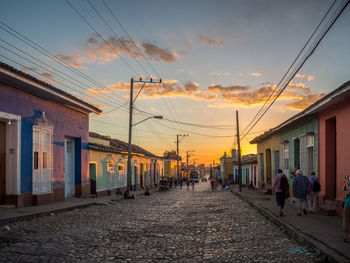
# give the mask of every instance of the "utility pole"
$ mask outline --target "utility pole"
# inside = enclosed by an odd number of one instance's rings
[[[176,179],[180,178],[179,177],[179,144],[181,141],[181,137],[185,137],[189,135],[187,134],[188,135],[182,134],[184,135],[178,134],[177,135],[177,142],[176,140],[177,148],[177,157],[176,155],[177,159],[177,177]],[[180,141],[179,139],[180,137]]]
[[[187,180],[189,176],[189,157],[190,157],[192,152],[195,152],[192,150],[190,151],[186,151],[186,156],[187,170]]]
[[[134,102],[144,87],[147,83],[160,83],[162,82],[161,78],[159,81],[154,82],[152,78],[148,81],[141,78],[139,80],[135,80],[131,77],[130,86],[130,92],[129,113],[129,130],[128,147],[128,151],[127,172],[127,190],[132,190],[131,177],[131,165],[132,145],[132,128],[133,124],[132,124],[133,104]],[[134,83],[143,83],[142,87],[139,91],[135,98],[133,98],[133,89]],[[142,122],[150,118],[156,118],[160,119],[164,117],[161,116],[155,116],[147,118],[144,120],[140,122]],[[139,121],[137,124],[140,123]]]
[[[239,183],[239,192],[243,191],[242,190],[242,179],[241,162],[241,154],[240,143],[239,126],[238,111],[236,111],[236,120],[237,132],[237,136],[238,152],[238,165],[239,171],[238,169]]]
[[[226,156],[226,152],[224,152],[224,172],[223,181],[225,181],[227,176],[227,165]]]

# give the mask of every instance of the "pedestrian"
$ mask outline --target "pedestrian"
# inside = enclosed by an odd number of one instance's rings
[[[180,185],[180,189],[182,189],[183,180],[184,179],[180,178],[180,183],[179,181]]]
[[[295,198],[295,205],[298,209],[298,211],[297,215],[301,217],[301,215],[302,210],[305,215],[307,214],[306,205],[306,199],[309,189],[309,179],[305,176],[303,175],[301,170],[298,169],[296,172],[296,176],[293,181],[293,194]]]
[[[190,183],[188,179],[186,181],[187,186],[187,190],[189,190]]]
[[[315,176],[315,172],[312,172],[309,180],[310,186],[310,190],[308,196],[307,195],[308,201],[308,212],[312,213],[316,213],[317,209],[317,205],[318,193],[320,192],[321,188],[318,178]]]
[[[191,181],[192,189],[193,190],[194,190],[194,186],[195,184],[194,180]]]
[[[289,188],[288,179],[283,173],[281,169],[278,169],[278,173],[275,177],[274,182],[274,191],[276,195],[276,203],[279,210],[279,216],[282,217],[283,217],[283,209],[285,205],[285,200],[289,192]]]
[[[348,183],[348,186],[346,190],[346,194],[344,203],[343,214],[343,237],[341,241],[347,243],[349,242],[348,236],[349,232],[350,211],[350,180]]]
[[[211,186],[213,192],[214,190],[215,184],[215,180],[213,179],[211,179]]]

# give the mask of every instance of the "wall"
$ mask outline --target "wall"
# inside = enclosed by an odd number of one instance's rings
[[[349,97],[343,101],[333,106],[328,108],[319,114],[319,174],[321,186],[321,191],[320,195],[325,195],[325,190],[327,186],[326,181],[327,176],[326,169],[326,133],[326,120],[332,118],[336,118],[336,190],[336,200],[340,201],[344,200],[345,194],[342,188],[349,182],[345,178],[345,176],[350,175],[349,147],[350,145],[350,108]]]
[[[305,119],[299,120],[291,126],[288,127],[282,130],[281,133],[282,142],[287,140],[289,143],[289,179],[291,175],[290,173],[294,168],[294,164],[296,160],[294,159],[295,155],[295,151],[294,138],[306,133],[314,133],[314,152],[313,165],[316,176],[318,173],[318,117],[315,115],[309,117]],[[283,160],[282,154],[280,161],[282,167]],[[283,150],[281,146],[281,152]]]
[[[21,193],[28,193],[32,192],[32,125],[34,120],[40,116],[40,111],[44,111],[49,122],[54,123],[53,150],[53,175],[52,173],[53,188],[59,196],[55,197],[56,201],[64,199],[64,140],[65,136],[75,137],[81,139],[81,167],[80,176],[82,185],[88,185],[88,164],[89,156],[87,147],[88,143],[88,136],[89,128],[88,115],[71,109],[59,104],[39,98],[9,86],[0,83],[0,111],[6,112],[22,116],[21,127]]]
[[[274,163],[275,159],[274,155],[274,151],[279,151],[280,161],[281,159],[281,138],[280,134],[274,134],[269,137],[261,141],[261,142],[257,143],[258,162],[257,173],[258,181],[259,188],[263,182],[264,184],[265,182],[265,187],[269,189],[272,189],[272,185],[274,178],[275,171],[274,170]],[[266,152],[267,148],[271,150],[271,184],[267,184],[267,179],[266,177],[267,173],[266,156]],[[259,156],[261,152],[264,156],[264,183],[261,179],[261,175],[260,171],[261,163]]]

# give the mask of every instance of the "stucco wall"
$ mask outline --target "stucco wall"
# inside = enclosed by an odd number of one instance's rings
[[[349,147],[350,145],[350,99],[348,98],[340,103],[329,108],[319,114],[319,174],[321,186],[321,195],[325,195],[326,183],[326,150],[325,146],[326,142],[326,120],[335,117],[336,119],[336,172],[337,170],[336,179],[336,200],[344,200],[345,195],[343,188],[348,182],[348,180],[345,180],[345,176],[350,175]]]
[[[57,188],[64,187],[64,142],[65,136],[67,136],[81,139],[81,175],[78,176],[82,184],[88,183],[88,163],[89,159],[88,146],[88,138],[89,126],[88,115],[71,109],[59,104],[39,98],[9,86],[0,83],[0,111],[6,112],[22,116],[21,139],[21,192],[32,192],[32,129],[33,121],[40,116],[40,111],[44,111],[49,122],[53,123],[54,127],[53,144],[53,173],[52,177],[53,183],[53,189]],[[75,183],[80,183],[77,179]]]
[[[279,160],[281,161],[281,138],[280,134],[275,134],[271,136],[258,143],[257,146],[258,160],[257,175],[259,183],[257,184],[261,185],[263,183],[261,177],[261,161],[259,157],[259,153],[264,155],[264,182],[266,185],[266,187],[271,189],[274,178],[274,176],[276,172],[274,168],[275,158],[274,153],[275,151],[279,151]],[[266,176],[267,172],[266,157],[266,152],[267,148],[271,150],[271,184],[267,184],[267,180]],[[278,162],[280,163],[279,167],[281,166],[281,162]]]
[[[288,127],[282,130],[281,133],[282,142],[287,141],[289,142],[289,176],[290,178],[290,173],[294,168],[295,161],[294,143],[294,139],[299,136],[306,133],[314,133],[314,148],[313,167],[317,176],[318,174],[318,117],[315,115],[302,120],[299,120],[291,126]],[[283,162],[283,159],[280,160]],[[281,147],[281,151],[283,150]]]

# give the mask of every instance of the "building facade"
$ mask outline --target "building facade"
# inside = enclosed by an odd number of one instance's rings
[[[18,207],[43,204],[61,201],[70,196],[89,196],[88,166],[89,156],[88,150],[89,113],[101,113],[99,109],[73,96],[4,63],[0,63],[0,168],[0,200],[2,204],[16,205]]]
[[[95,133],[90,133],[89,142],[90,161],[89,163],[90,185],[90,194],[98,196],[103,196],[111,194],[117,191],[124,192],[127,188],[127,161],[128,157],[127,150],[127,144],[119,140],[107,138]],[[132,169],[131,174],[131,186],[133,190],[156,187],[159,183],[163,170],[163,160],[135,145],[133,145],[131,165]]]

